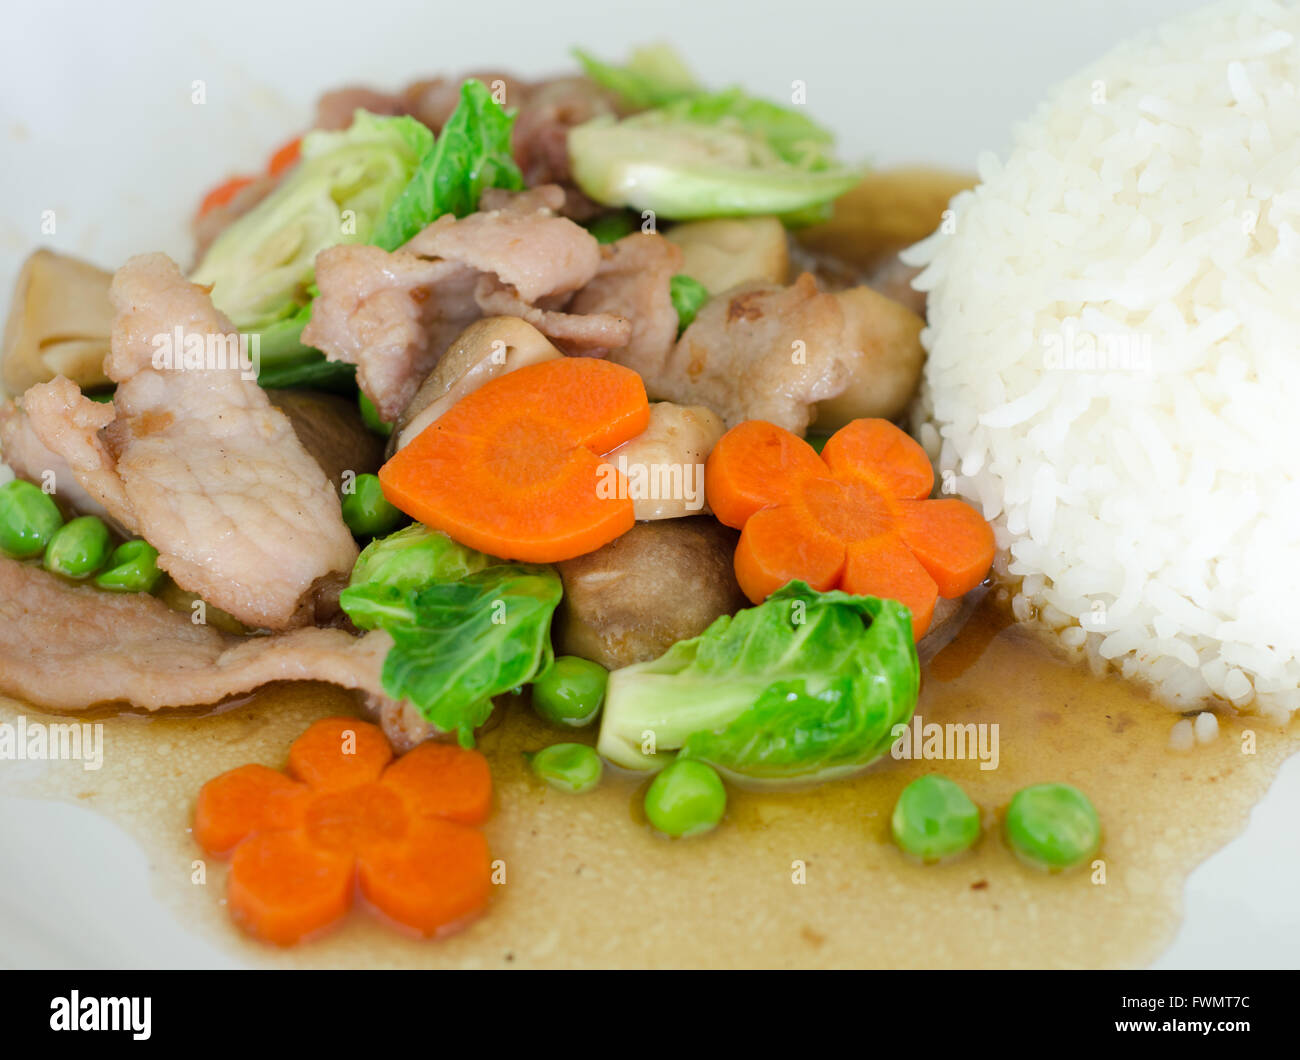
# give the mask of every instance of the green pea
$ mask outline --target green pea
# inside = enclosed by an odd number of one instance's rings
[[[51,538],[45,552],[43,563],[47,570],[70,578],[79,579],[87,577],[100,568],[108,557],[110,549],[110,534],[106,525],[98,517],[86,515],[72,519],[57,530]]]
[[[361,416],[366,427],[373,432],[388,438],[394,426],[382,419],[375,405],[364,393],[359,391],[358,400]]]
[[[594,721],[603,703],[609,673],[597,663],[574,656],[561,656],[532,684],[532,703],[537,715],[554,724],[580,728]]]
[[[384,497],[379,479],[375,474],[364,473],[355,476],[353,491],[342,496],[342,512],[345,523],[356,537],[373,537],[382,536],[394,529],[403,521],[405,515]]]
[[[980,835],[980,811],[957,783],[942,775],[930,774],[916,779],[905,787],[897,800],[891,819],[891,829],[895,842],[904,852],[927,862],[934,862],[959,854],[972,846]]]
[[[63,521],[56,503],[36,485],[21,479],[14,479],[0,486],[0,550],[12,558],[23,559],[39,556]]]
[[[1049,783],[1027,787],[1016,794],[1007,809],[1004,821],[1005,836],[1013,851],[1023,860],[1035,866],[1055,871],[1072,867],[1090,858],[1100,846],[1101,832],[1099,818],[1090,800],[1079,789],[1067,784]]]
[[[157,565],[158,551],[142,539],[133,539],[118,546],[112,553],[105,568],[95,579],[95,585],[108,590],[122,592],[151,592],[162,575]]]
[[[570,793],[582,793],[595,787],[601,779],[603,764],[599,755],[592,747],[577,743],[558,743],[528,756],[534,773],[552,787]]]
[[[717,773],[708,765],[697,760],[679,758],[661,771],[651,784],[645,795],[644,807],[647,818],[655,829],[669,836],[683,838],[706,833],[718,825],[726,809],[726,790]]]

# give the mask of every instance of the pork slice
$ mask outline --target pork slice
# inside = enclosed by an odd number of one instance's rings
[[[729,428],[747,419],[764,419],[802,436],[811,422],[816,402],[837,396],[848,387],[861,354],[838,298],[819,290],[813,276],[804,272],[792,286],[749,285],[708,301],[665,359],[641,372],[651,397],[707,406],[720,414]]]
[[[101,703],[124,702],[145,710],[211,704],[279,680],[318,680],[363,692],[368,710],[380,720],[400,750],[436,733],[408,703],[391,700],[382,690],[381,669],[392,639],[380,630],[356,636],[339,629],[305,628],[267,636],[245,637],[224,633],[209,625],[198,625],[149,594],[115,594],[63,581],[37,567],[0,556],[0,669],[0,691],[36,706],[75,712]]]
[[[576,291],[594,277],[601,262],[599,242],[584,229],[567,218],[555,216],[553,211],[563,203],[562,190],[552,186],[519,193],[508,198],[499,194],[489,197],[490,206],[459,220],[447,214],[439,218],[407,243],[403,249],[423,257],[456,262],[482,273],[494,274],[504,283],[513,286],[523,300],[532,303],[544,297]]]
[[[683,254],[679,247],[657,234],[634,233],[602,248],[602,258],[597,275],[572,298],[567,307],[569,313],[582,316],[600,314],[621,317],[630,322],[630,337],[609,355],[611,359],[642,374],[649,391],[652,379],[662,376],[664,363],[676,339],[678,319],[670,294],[670,278],[683,268]],[[668,396],[650,393],[650,397]]]
[[[322,94],[317,103],[314,124],[315,129],[335,131],[345,130],[351,126],[357,108],[381,116],[395,116],[407,113],[407,105],[403,96],[375,90],[365,86],[350,85]]]
[[[633,322],[611,313],[576,314],[529,305],[511,288],[502,284],[493,276],[480,276],[475,291],[476,304],[485,316],[513,316],[521,318],[542,332],[567,354],[579,356],[603,356],[613,349],[626,345],[632,336]]]
[[[182,368],[153,367],[159,337],[208,340],[237,335],[227,319],[214,308],[205,290],[186,281],[172,261],[161,254],[133,258],[115,274],[111,294],[118,311],[105,371],[118,385],[112,405],[93,403],[64,377],[29,389],[22,405],[41,444],[65,461],[81,486],[121,524],[159,550],[159,565],[181,586],[250,626],[280,630],[312,621],[319,587],[350,571],[358,549],[342,518],[339,500],[323,471],[299,441],[288,418],[273,406],[251,375],[238,367],[192,364]]]
[[[25,413],[13,400],[0,403],[0,458],[18,477],[43,485],[48,481],[53,485],[53,496],[79,514],[94,515],[110,523],[114,522],[108,512],[79,482],[64,459],[48,449],[36,435]]]
[[[520,107],[512,131],[513,152],[527,183],[531,185],[546,183],[564,184],[572,178],[567,146],[568,130],[595,118],[616,113],[612,95],[589,79],[581,76],[566,76],[535,83]]]
[[[471,293],[478,274],[451,262],[429,261],[405,251],[388,252],[374,246],[342,245],[323,250],[316,258],[316,282],[320,292],[313,302],[311,320],[302,333],[302,341],[324,352],[329,359],[358,365],[357,382],[385,420],[395,420],[453,337],[479,315]]]
[[[376,247],[349,245],[329,248],[316,257],[316,281],[320,292],[313,303],[312,320],[303,332],[303,341],[325,352],[329,358],[358,365],[358,383],[385,419],[396,420],[456,335],[485,313],[474,295],[482,277],[490,277],[518,299],[519,316],[537,301],[550,308],[594,277],[601,261],[598,242],[583,228],[551,212],[562,193],[557,189],[539,188],[524,193],[489,195],[486,208],[459,220],[445,215],[391,254]]]
[[[450,117],[461,100],[461,89],[465,80],[476,79],[485,85],[502,106],[519,109],[526,105],[531,91],[531,84],[501,71],[473,71],[458,77],[441,77],[414,82],[402,92],[404,110],[435,131],[439,131]]]

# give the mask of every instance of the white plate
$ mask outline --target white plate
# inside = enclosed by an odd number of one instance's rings
[[[6,12],[5,61],[0,67],[0,290],[5,300],[21,260],[39,244],[77,253],[111,268],[130,253],[161,249],[188,261],[187,220],[201,192],[226,176],[253,166],[306,122],[318,91],[353,81],[394,88],[418,76],[496,65],[534,75],[565,68],[572,44],[614,57],[638,41],[671,39],[710,84],[738,83],[774,99],[789,98],[792,82],[805,81],[811,114],[838,131],[845,157],[883,162],[929,162],[971,168],[980,149],[1006,150],[1012,123],[1027,114],[1047,88],[1127,34],[1195,5],[1183,0],[1092,0],[1085,9],[1030,0],[843,0],[763,0],[722,4],[693,0],[558,2],[499,0],[491,4],[229,0],[217,6],[172,3],[22,4]],[[231,958],[189,933],[149,896],[147,858],[118,828],[87,809],[4,798],[0,800],[0,963],[10,966],[228,966]],[[1300,759],[1292,759],[1252,818],[1248,832],[1192,874],[1187,890],[1187,920],[1161,966],[1295,966],[1300,949],[1300,910],[1292,896],[1300,871]],[[56,231],[45,235],[41,222],[52,209]],[[200,81],[207,102],[193,102]]]

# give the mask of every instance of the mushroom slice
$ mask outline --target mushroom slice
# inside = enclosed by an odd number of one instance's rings
[[[726,429],[722,418],[705,406],[685,406],[667,402],[651,404],[649,423],[645,431],[608,453],[604,459],[622,475],[633,504],[636,521],[645,521],[693,516],[707,511],[704,489],[704,462]]]
[[[18,277],[0,352],[0,387],[9,394],[22,394],[31,386],[64,375],[86,390],[110,383],[103,370],[103,360],[108,351],[114,313],[108,294],[112,274],[80,259],[41,248],[28,257]]]
[[[924,321],[907,307],[867,287],[857,287],[834,294],[844,312],[846,341],[860,351],[860,357],[852,371],[848,387],[838,394],[817,404],[814,428],[818,433],[831,433],[856,418],[877,417],[892,419],[902,414],[919,386],[924,354],[920,339]]]
[[[713,295],[747,283],[785,284],[790,266],[786,232],[780,221],[772,215],[746,218],[727,218],[677,224],[665,233],[665,238],[679,246],[684,254],[683,272],[699,282]]]
[[[421,386],[394,426],[392,452],[401,449],[463,398],[492,379],[522,367],[563,356],[537,328],[517,317],[495,316],[481,319],[470,325],[455,339]]]

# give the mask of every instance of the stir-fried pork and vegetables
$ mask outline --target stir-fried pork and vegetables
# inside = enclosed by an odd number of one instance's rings
[[[657,775],[644,794],[645,820],[667,837],[700,836],[724,820],[727,782],[810,783],[865,769],[884,752],[915,706],[927,638],[946,638],[994,560],[993,532],[972,506],[936,493],[928,457],[898,425],[920,382],[924,298],[910,288],[896,250],[932,229],[952,187],[881,181],[836,158],[831,135],[798,108],[701,85],[669,49],[655,46],[614,65],[580,52],[581,74],[531,82],[492,72],[420,82],[394,94],[349,87],[322,98],[314,127],[283,146],[257,174],[233,178],[201,199],[191,266],[146,252],[108,272],[44,249],[34,253],[20,280],[5,339],[0,445],[13,479],[0,487],[0,692],[66,712],[113,700],[149,710],[220,702],[272,681],[310,679],[357,689],[373,722],[319,722],[291,747],[288,775],[250,766],[208,782],[200,797],[194,835],[208,852],[232,856],[231,911],[259,938],[289,944],[331,923],[346,910],[353,882],[388,916],[425,935],[448,929],[485,906],[490,783],[475,734],[514,695],[526,696],[557,737],[530,757],[533,774],[561,792],[589,791],[610,768]],[[979,811],[950,783],[905,791],[893,823],[900,847],[923,859],[954,856],[978,838]],[[1023,793],[1006,825],[1017,852],[1056,869],[1095,847],[1085,805],[1056,790]]]

